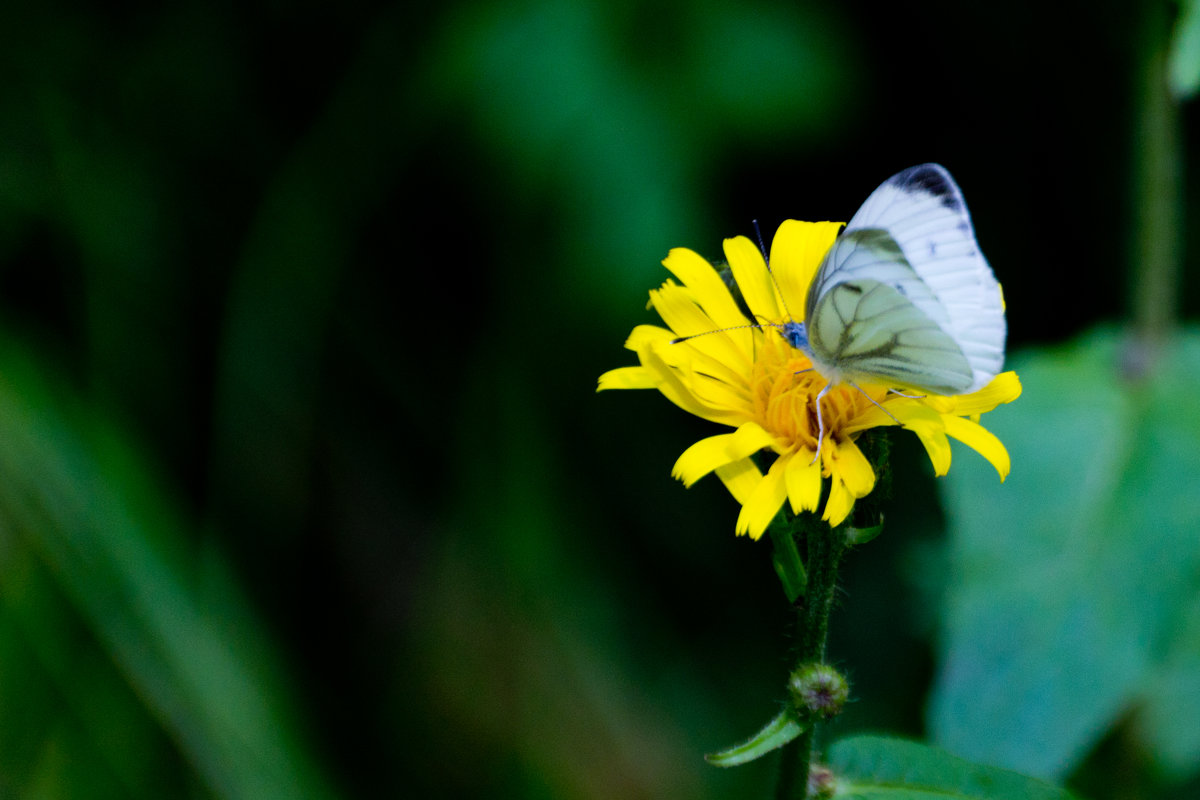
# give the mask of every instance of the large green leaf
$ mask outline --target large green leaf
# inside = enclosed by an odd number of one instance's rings
[[[1168,61],[1168,81],[1172,93],[1177,99],[1184,100],[1190,98],[1200,86],[1200,4],[1192,0],[1184,0],[1180,4],[1180,11],[1170,43]]]
[[[971,763],[937,748],[915,742],[876,736],[859,736],[839,741],[831,747],[828,756],[828,766],[834,771],[837,781],[836,797],[864,800],[1033,800],[1067,800],[1072,796],[1060,788],[1005,770]]]
[[[1159,694],[1153,677],[1166,667],[1165,653],[1176,652],[1170,670],[1177,684],[1196,682],[1200,659],[1174,644],[1188,629],[1180,624],[1200,597],[1200,498],[1193,481],[1200,472],[1200,337],[1190,332],[1168,348],[1154,376],[1138,386],[1122,382],[1119,364],[1124,352],[1117,334],[1099,331],[1065,348],[1026,354],[1013,360],[1025,389],[1019,401],[987,417],[986,423],[1010,449],[1014,470],[1003,487],[977,458],[956,462],[943,486],[952,531],[951,562],[938,676],[929,707],[928,723],[935,741],[967,757],[1046,777],[1066,776],[1123,712],[1143,696]],[[1173,757],[1179,772],[1200,758],[1200,740],[1165,733],[1171,714],[1147,716],[1151,742],[1168,735],[1178,747]]]
[[[1136,729],[1161,768],[1168,777],[1181,779],[1196,771],[1200,753],[1200,595],[1196,595],[1173,628],[1174,632],[1165,657],[1154,669],[1145,683],[1145,701],[1137,720]]]

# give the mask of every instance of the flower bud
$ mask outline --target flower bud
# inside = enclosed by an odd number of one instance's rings
[[[794,671],[789,679],[788,688],[793,706],[801,719],[828,720],[840,714],[849,694],[848,684],[844,677],[828,664],[803,664]]]
[[[814,763],[810,768],[807,787],[808,791],[807,797],[817,800],[828,800],[835,797],[837,788],[835,775],[831,769],[825,766]]]

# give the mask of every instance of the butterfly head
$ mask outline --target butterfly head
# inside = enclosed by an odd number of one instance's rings
[[[807,353],[809,348],[807,332],[804,323],[790,321],[777,326],[780,330],[783,337],[793,348],[803,351]]]

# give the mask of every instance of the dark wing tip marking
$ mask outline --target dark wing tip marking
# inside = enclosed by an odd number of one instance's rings
[[[965,205],[956,183],[945,168],[935,163],[927,163],[904,170],[888,181],[898,188],[913,191],[924,191],[939,199],[944,206],[956,212],[962,211]]]

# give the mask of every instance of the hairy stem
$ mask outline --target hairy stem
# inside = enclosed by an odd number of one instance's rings
[[[807,589],[804,597],[796,603],[798,630],[797,664],[824,662],[830,612],[835,594],[838,564],[844,548],[840,535],[823,523],[816,522],[807,531]],[[803,800],[806,796],[817,725],[814,723],[782,750],[777,800]]]

